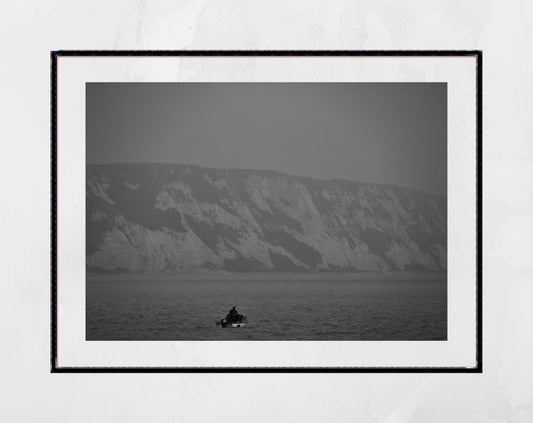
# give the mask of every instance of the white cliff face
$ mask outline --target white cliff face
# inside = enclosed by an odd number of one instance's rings
[[[446,202],[444,198],[400,187],[337,181],[321,181],[266,171],[224,170],[182,165],[88,165],[87,170],[87,270],[92,271],[119,272],[170,272],[206,270],[251,271],[388,271],[406,270],[444,271],[446,267]]]

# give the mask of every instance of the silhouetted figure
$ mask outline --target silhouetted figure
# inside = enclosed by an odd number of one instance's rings
[[[226,321],[230,323],[234,322],[238,322],[244,317],[238,313],[235,306],[234,305],[232,309],[231,309],[226,317]]]

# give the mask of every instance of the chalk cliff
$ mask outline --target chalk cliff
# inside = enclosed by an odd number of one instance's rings
[[[165,164],[108,164],[86,166],[86,248],[87,270],[91,272],[183,272],[207,270],[241,271],[245,272],[388,271],[415,270],[440,272],[446,270],[446,198],[392,185],[381,185],[335,180],[327,181],[289,175],[273,171],[216,169],[189,165]]]

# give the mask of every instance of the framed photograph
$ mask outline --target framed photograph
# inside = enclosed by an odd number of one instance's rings
[[[481,243],[481,80],[482,56],[480,51],[56,51],[51,54],[52,201],[51,372],[482,372]]]

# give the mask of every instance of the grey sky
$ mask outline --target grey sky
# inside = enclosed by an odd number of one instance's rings
[[[445,195],[447,174],[447,89],[444,83],[88,83],[87,88],[87,163],[150,162],[179,163],[224,168],[269,169],[321,179],[342,179],[392,184],[421,189],[428,192]]]

